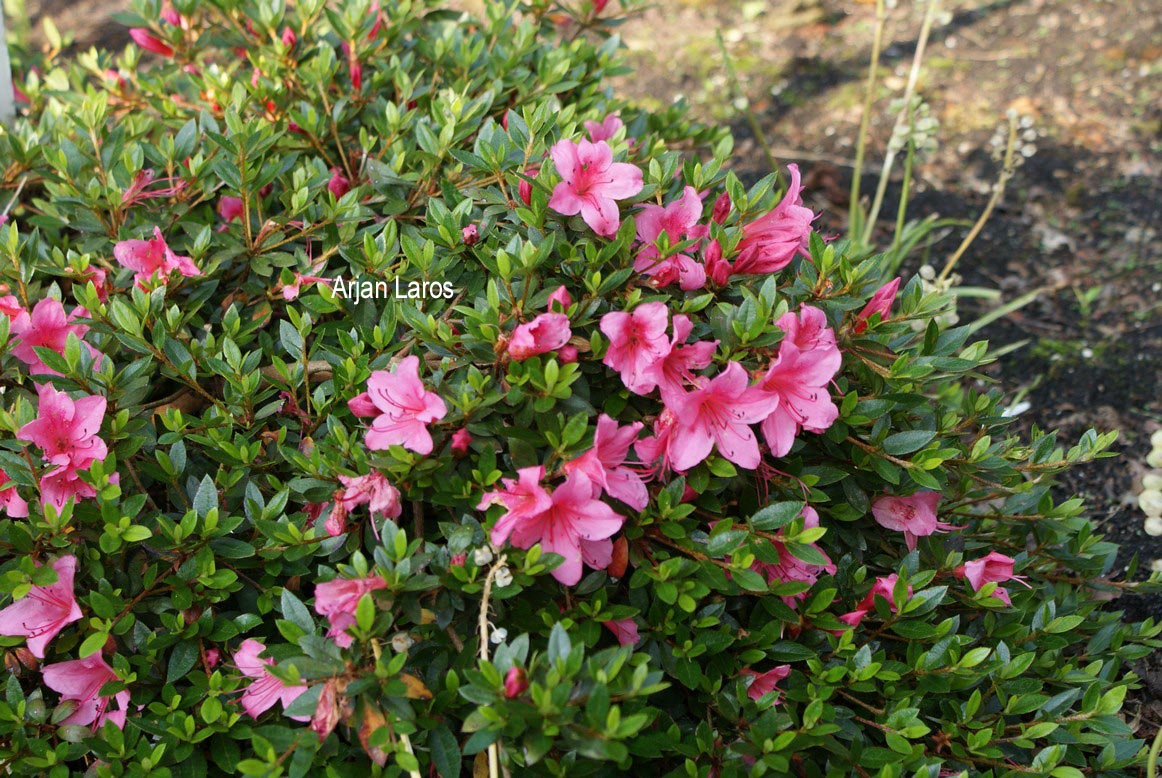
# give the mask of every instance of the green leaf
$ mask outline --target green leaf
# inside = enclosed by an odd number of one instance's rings
[[[172,683],[184,677],[194,666],[199,656],[198,644],[194,640],[185,640],[174,645],[170,653],[167,670],[166,683]]]
[[[453,733],[446,726],[442,725],[431,731],[428,741],[428,745],[434,765],[438,774],[442,778],[456,778],[461,775],[461,764],[462,758],[458,741]]]
[[[308,609],[297,596],[288,589],[284,588],[281,597],[280,608],[284,616],[294,624],[302,629],[305,633],[310,634],[314,632],[314,622]]]
[[[556,623],[552,628],[548,642],[548,657],[550,661],[555,663],[558,660],[566,660],[571,652],[571,642],[566,630],[560,623]]]
[[[937,432],[930,430],[910,430],[893,434],[884,439],[882,447],[885,452],[894,456],[909,454],[919,450],[929,443],[935,436]]]

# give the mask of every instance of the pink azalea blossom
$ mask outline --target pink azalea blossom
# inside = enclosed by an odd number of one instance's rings
[[[728,283],[733,270],[730,264],[723,256],[721,245],[718,240],[711,240],[704,252],[704,263],[707,274],[712,282],[720,287]]]
[[[593,446],[588,452],[564,465],[566,473],[577,471],[583,472],[593,484],[610,496],[639,511],[643,510],[648,503],[648,491],[639,474],[631,468],[624,466],[629,451],[643,425],[638,422],[619,428],[617,421],[605,414],[601,414],[598,420]]]
[[[546,510],[514,521],[504,516],[492,530],[491,537],[493,545],[499,546],[508,541],[518,548],[528,548],[540,541],[543,551],[560,555],[565,561],[553,571],[553,576],[563,584],[574,585],[581,579],[583,561],[596,569],[609,565],[612,553],[611,537],[622,528],[624,518],[594,496],[594,487],[584,472],[574,471],[551,495],[551,506]]]
[[[59,513],[70,500],[76,502],[82,500],[96,497],[97,492],[95,488],[81,479],[76,469],[70,468],[63,471],[43,475],[39,483],[42,507],[52,505]],[[119,476],[116,472],[108,477],[111,484],[119,483]]]
[[[80,619],[83,615],[74,597],[74,578],[77,561],[75,556],[68,555],[57,558],[52,564],[59,580],[47,586],[33,586],[26,596],[0,611],[0,635],[26,637],[28,648],[35,657],[44,659],[46,646],[66,625]]]
[[[781,202],[769,213],[743,226],[741,239],[738,245],[739,255],[733,266],[733,274],[759,274],[776,272],[787,266],[796,254],[808,255],[810,225],[815,216],[810,210],[802,205],[800,175],[797,165],[791,164],[789,168],[792,180]]]
[[[11,320],[15,318],[25,311],[18,298],[12,295],[5,295],[0,298],[0,314]]]
[[[543,465],[519,469],[517,479],[502,478],[503,488],[485,493],[476,509],[483,510],[494,504],[504,505],[507,510],[506,514],[500,518],[490,534],[494,545],[501,545],[506,538],[523,527],[530,526],[535,518],[552,508],[552,497],[540,484],[545,474]],[[514,545],[520,545],[527,540],[522,536],[519,540],[514,540]],[[528,539],[526,548],[536,541]]]
[[[746,371],[739,362],[731,362],[724,371],[712,379],[698,378],[695,390],[671,396],[666,403],[677,419],[669,443],[669,452],[675,469],[686,470],[705,460],[716,445],[721,456],[744,468],[753,469],[760,463],[759,445],[749,425],[763,420],[771,413],[777,402],[770,394],[750,385]]]
[[[366,445],[373,450],[383,450],[396,444],[422,455],[430,454],[434,445],[426,425],[444,418],[447,411],[444,402],[436,393],[426,390],[418,376],[419,358],[412,355],[402,359],[391,372],[381,370],[373,372],[368,382],[368,390],[349,401],[349,408],[357,415],[374,417],[366,436]]]
[[[891,308],[902,280],[897,277],[877,290],[864,308],[857,315],[854,331],[857,335],[867,330],[869,318],[874,314],[878,314],[883,322],[889,317]]]
[[[282,681],[271,674],[267,668],[275,663],[273,659],[263,659],[258,656],[267,649],[262,643],[254,639],[246,639],[234,655],[234,663],[245,676],[253,679],[242,694],[241,703],[245,712],[255,719],[277,702],[281,702],[284,709],[308,689],[307,685],[285,685]],[[297,721],[309,721],[309,716],[290,717]]]
[[[0,509],[3,509],[8,516],[14,518],[28,517],[28,503],[20,497],[15,485],[4,471],[0,468]]]
[[[632,618],[625,619],[613,620],[602,622],[603,626],[610,630],[616,637],[620,645],[636,645],[641,641],[638,626]]]
[[[154,238],[146,240],[132,239],[118,242],[114,247],[114,257],[124,266],[134,271],[136,284],[142,288],[159,277],[164,282],[175,269],[184,277],[199,276],[201,272],[189,257],[175,254],[169,247],[159,227],[154,227]]]
[[[98,653],[82,659],[65,661],[48,665],[43,668],[42,673],[45,685],[60,694],[62,700],[72,700],[78,703],[77,708],[67,717],[58,723],[65,725],[91,725],[95,732],[108,720],[120,729],[124,728],[130,697],[129,690],[120,691],[111,697],[100,697],[99,692],[105,684],[118,680],[114,671]],[[116,701],[117,710],[110,710],[110,701]]]
[[[563,285],[561,285],[549,295],[547,306],[548,310],[558,310],[563,313],[566,312],[573,302],[570,294],[567,288]]]
[[[937,521],[937,507],[940,497],[939,493],[927,491],[903,497],[890,495],[879,498],[872,504],[872,512],[877,523],[888,529],[904,532],[908,550],[915,550],[917,538],[963,528]]]
[[[611,140],[624,125],[623,121],[616,115],[610,114],[604,118],[602,122],[598,122],[590,120],[584,121],[584,126],[592,142],[606,141]]]
[[[612,162],[612,150],[604,141],[592,142],[582,139],[579,143],[563,138],[551,148],[550,153],[558,172],[563,180],[556,185],[548,205],[557,212],[567,216],[580,214],[586,224],[602,237],[613,237],[617,232],[621,222],[616,201],[636,196],[643,187],[642,171],[633,164]]]
[[[694,383],[695,371],[705,369],[711,362],[719,341],[701,341],[690,344],[685,343],[694,326],[688,316],[680,314],[674,314],[672,322],[673,335],[668,353],[648,366],[644,372],[642,387],[647,386],[651,389],[656,384],[660,391],[663,402],[682,393],[686,387]]]
[[[219,215],[226,223],[219,227],[219,231],[224,230],[228,224],[244,216],[244,210],[242,198],[227,195],[220,198],[217,211]]]
[[[605,314],[601,319],[600,329],[611,341],[602,363],[620,372],[623,384],[633,392],[644,395],[656,385],[656,379],[651,383],[648,373],[651,366],[669,353],[672,345],[666,335],[668,310],[663,302],[649,302],[638,306],[632,313],[616,311]]]
[[[747,690],[747,694],[750,699],[757,702],[765,695],[772,692],[780,692],[776,684],[790,675],[791,671],[790,665],[779,665],[764,673],[759,673],[748,668],[742,670],[741,672],[754,677]],[[772,704],[779,705],[779,699],[777,695]]]
[[[827,386],[839,369],[842,358],[837,346],[834,331],[828,327],[825,314],[816,307],[803,306],[798,316],[788,311],[775,323],[785,334],[777,357],[760,383],[762,389],[777,399],[777,405],[762,423],[763,434],[775,457],[783,457],[789,452],[800,429],[820,433],[829,428],[838,417],[838,407],[832,402]]]
[[[537,315],[532,321],[516,327],[507,345],[507,352],[510,358],[516,361],[522,361],[536,355],[556,351],[567,344],[572,334],[568,317],[561,313],[545,313]]]
[[[637,239],[646,244],[635,257],[634,270],[650,277],[652,282],[659,287],[677,282],[682,290],[699,289],[705,285],[706,272],[703,266],[685,253],[673,254],[663,259],[655,243],[661,234],[665,233],[671,247],[687,239],[702,239],[707,233],[707,227],[697,225],[702,213],[702,202],[694,188],[687,185],[681,198],[664,207],[652,204],[643,204],[636,219]]]
[[[365,475],[352,477],[342,475],[338,477],[344,488],[336,496],[336,500],[348,513],[361,505],[368,504],[370,513],[374,516],[379,515],[396,518],[401,514],[402,509],[399,491],[377,470]]]
[[[48,348],[63,356],[69,334],[75,335],[96,363],[103,357],[95,348],[82,340],[89,328],[84,325],[71,323],[79,317],[89,315],[85,309],[76,306],[71,314],[66,315],[64,307],[59,300],[46,297],[39,301],[30,313],[20,310],[12,320],[10,326],[10,333],[17,340],[12,352],[20,361],[30,366],[30,373],[37,375],[61,375],[56,371],[49,368],[35,351],[36,347]]]
[[[315,588],[315,611],[329,619],[330,628],[326,635],[332,638],[337,645],[344,648],[351,645],[352,639],[346,630],[356,623],[355,615],[356,607],[364,594],[387,587],[387,583],[381,576],[369,576],[364,578],[350,579],[338,579],[318,584]]]
[[[866,615],[875,609],[874,601],[877,596],[883,598],[888,604],[892,613],[897,611],[893,596],[893,591],[898,580],[898,574],[891,574],[885,577],[878,577],[869,592],[853,612],[839,616],[839,620],[853,627],[858,626]],[[910,584],[907,588],[907,594],[905,601],[913,596],[913,590]]]
[[[975,560],[969,561],[953,570],[956,577],[962,577],[968,580],[974,591],[978,591],[987,583],[1004,583],[1011,580],[1015,580],[1031,589],[1029,584],[1024,581],[1024,577],[1015,575],[1013,571],[1015,560],[1008,556],[995,551],[990,551],[986,556]],[[993,590],[993,595],[1012,605],[1007,590],[999,586]]]
[[[651,476],[664,475],[674,469],[670,448],[670,444],[677,422],[677,418],[674,412],[668,408],[664,408],[655,420],[653,428],[653,434],[637,441],[634,446],[636,454],[641,461],[648,464]]]
[[[823,555],[827,561],[823,566],[806,562],[792,555],[782,541],[772,541],[779,558],[777,563],[767,563],[756,560],[752,565],[751,569],[761,574],[769,583],[792,582],[800,582],[814,585],[822,573],[834,575],[837,569],[828,556],[815,544],[809,545]],[[817,528],[820,524],[819,516],[816,510],[810,506],[805,506],[802,512],[805,529]],[[793,608],[806,597],[806,591],[798,594],[782,597],[784,603]]]
[[[174,50],[155,36],[148,30],[144,28],[131,28],[128,33],[137,45],[146,50],[167,57],[172,57],[174,54]]]
[[[156,173],[150,167],[137,172],[132,182],[122,193],[121,208],[129,207],[150,199],[176,196],[188,186],[188,182],[176,177],[158,179],[158,183],[167,182],[172,182],[172,186],[150,189],[146,189],[154,183]]]
[[[38,387],[39,400],[38,417],[23,426],[17,434],[18,439],[31,442],[41,448],[46,460],[55,467],[48,475],[86,469],[97,459],[103,459],[107,454],[106,444],[98,435],[106,407],[106,399],[102,396],[84,396],[74,401],[68,394],[56,390],[49,382]]]
[[[315,711],[310,721],[309,729],[317,734],[320,742],[324,742],[338,724],[340,717],[340,705],[338,695],[338,679],[331,677],[325,681],[317,702]]]

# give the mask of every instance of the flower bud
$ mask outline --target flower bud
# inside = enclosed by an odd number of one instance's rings
[[[466,428],[462,428],[453,433],[451,443],[451,449],[454,455],[459,456],[463,456],[467,454],[473,437]]]
[[[508,699],[513,699],[518,697],[528,689],[529,685],[526,672],[523,668],[514,666],[510,668],[506,675],[504,682],[505,697]]]
[[[462,240],[465,246],[475,246],[479,241],[479,234],[477,226],[475,224],[471,224],[462,228]]]

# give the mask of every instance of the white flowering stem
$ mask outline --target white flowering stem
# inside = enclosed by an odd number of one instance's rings
[[[991,197],[977,221],[956,251],[948,260],[938,277],[937,281],[943,281],[948,278],[957,263],[981,231],[1004,192],[1007,182],[1014,172],[1013,157],[1017,139],[1018,119],[1016,112],[1009,113],[1009,133],[1001,172]]]
[[[859,202],[861,181],[866,143],[870,121],[871,109],[874,99],[876,79],[879,64],[883,34],[886,22],[885,0],[876,0],[874,36],[865,89],[863,108],[856,143],[856,148],[849,202],[849,232],[853,238],[860,231],[862,215]]]
[[[891,137],[896,137],[909,120],[913,97],[921,69],[928,39],[939,8],[939,0],[928,0],[928,5],[917,41],[917,45],[903,98],[904,102],[894,124]],[[860,242],[866,245],[869,241],[881,207],[897,152],[890,140],[885,156],[871,210],[870,209]]]
[[[479,655],[481,660],[489,661],[488,647],[490,642],[488,613],[492,587],[496,574],[506,564],[506,556],[502,553],[493,563],[488,572],[485,579],[478,621],[479,635]],[[489,778],[499,778],[499,745],[497,741],[488,746],[488,762]]]
[[[15,117],[15,100],[12,76],[5,29],[3,5],[0,1],[0,124],[11,125]]]

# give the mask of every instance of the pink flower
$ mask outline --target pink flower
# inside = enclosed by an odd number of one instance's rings
[[[154,227],[154,239],[145,240],[133,239],[118,242],[114,247],[114,257],[124,266],[135,271],[135,283],[143,289],[158,276],[164,281],[176,269],[183,277],[198,276],[202,273],[187,256],[176,255],[168,246],[159,227]]]
[[[317,734],[320,742],[324,742],[340,720],[340,706],[338,696],[338,680],[333,677],[325,681],[317,702],[315,712],[311,719],[309,729]]]
[[[584,125],[590,139],[594,143],[611,140],[624,125],[623,121],[617,115],[611,114],[604,118],[603,122],[598,122],[590,120],[585,121]]]
[[[750,699],[757,702],[768,693],[780,691],[777,686],[778,682],[788,677],[792,671],[790,665],[779,665],[764,673],[759,673],[748,668],[742,670],[741,672],[754,677],[747,690],[747,694]],[[779,700],[777,695],[771,705],[779,705]]]
[[[872,506],[872,512],[877,523],[888,529],[904,532],[908,550],[915,550],[917,538],[951,530],[963,528],[938,521],[936,511],[940,496],[937,492],[920,492],[904,497],[888,495],[877,499]]]
[[[369,576],[364,578],[350,579],[338,579],[318,584],[315,588],[315,611],[329,619],[330,628],[326,635],[332,638],[337,645],[344,648],[351,645],[352,637],[345,631],[356,622],[355,615],[356,607],[364,594],[387,587],[387,583],[381,576]]]
[[[454,454],[458,456],[463,456],[468,453],[473,438],[469,431],[465,428],[460,428],[453,433],[451,440],[451,449]]]
[[[642,171],[631,163],[613,163],[611,148],[603,141],[592,143],[583,139],[578,143],[564,138],[551,148],[550,153],[562,181],[556,185],[548,206],[565,216],[581,215],[586,224],[602,237],[613,237],[617,232],[621,222],[615,200],[626,199],[639,193],[643,187]]]
[[[612,620],[601,623],[614,634],[620,645],[637,645],[640,641],[640,637],[638,627],[635,621],[631,618]]]
[[[28,503],[20,497],[15,485],[1,468],[0,470],[0,506],[10,518],[20,518],[28,516]]]
[[[327,185],[328,190],[333,194],[336,199],[339,199],[349,192],[351,188],[350,180],[344,176],[339,168],[331,168],[332,175]]]
[[[74,401],[67,393],[57,391],[49,382],[38,387],[39,400],[38,417],[21,428],[17,435],[18,439],[31,442],[41,448],[48,463],[55,466],[48,476],[68,470],[82,470],[88,468],[96,459],[103,459],[107,454],[106,444],[98,435],[106,407],[106,399],[102,396],[84,396]]]
[[[471,224],[462,228],[462,242],[468,247],[475,245],[479,240],[479,234],[477,226],[475,224]]]
[[[344,487],[336,497],[337,502],[348,512],[354,510],[357,506],[367,504],[372,515],[381,515],[393,518],[399,517],[402,510],[399,491],[377,470],[365,475],[352,477],[341,475],[339,479]]]
[[[668,310],[663,302],[650,302],[638,306],[632,313],[612,312],[603,315],[599,328],[611,340],[603,361],[605,365],[620,372],[623,384],[635,393],[644,394],[651,390],[657,381],[651,382],[647,372],[650,367],[669,353],[671,345],[666,336]]]
[[[570,294],[567,288],[563,285],[561,285],[549,295],[547,306],[549,310],[557,310],[562,313],[566,312],[573,302]]]
[[[506,699],[515,699],[524,693],[528,689],[529,684],[526,672],[523,668],[512,666],[507,672],[504,681],[504,692]]]
[[[610,496],[639,511],[643,510],[648,502],[648,491],[639,474],[631,468],[624,466],[629,451],[643,425],[638,422],[619,428],[617,421],[605,414],[600,414],[595,432],[593,448],[581,456],[565,464],[564,468],[567,473],[578,471],[583,472],[593,484]]]
[[[1013,574],[1014,559],[995,551],[990,551],[986,556],[966,563],[954,569],[954,575],[967,579],[974,591],[978,591],[987,583],[1003,583],[1011,580],[1015,580],[1030,588],[1029,584],[1025,582],[1023,576],[1018,576]],[[993,590],[993,595],[1012,605],[1006,590],[999,586]]]
[[[715,201],[712,211],[711,220],[720,225],[724,223],[729,215],[732,207],[732,203],[729,194],[724,191]]]
[[[111,285],[107,279],[107,270],[96,265],[89,265],[86,269],[80,270],[70,267],[69,270],[77,274],[81,284],[91,282],[94,286],[97,297],[101,302],[108,302],[108,294],[111,289]],[[95,349],[91,349],[92,353],[96,353]],[[77,308],[75,312],[83,309]]]
[[[207,670],[211,670],[216,667],[220,660],[220,650],[216,647],[212,647],[205,650],[205,657],[204,664]]]
[[[789,167],[792,180],[782,201],[769,213],[743,226],[741,239],[738,245],[740,253],[733,266],[733,274],[755,274],[776,272],[787,266],[797,253],[807,255],[809,242],[810,224],[814,217],[812,211],[802,205],[800,178],[798,166],[792,163]]]
[[[779,558],[777,563],[766,563],[756,560],[752,565],[751,569],[763,575],[769,583],[790,582],[800,582],[814,585],[822,573],[834,575],[837,569],[824,552],[815,544],[808,544],[820,553],[828,560],[823,566],[806,562],[795,557],[781,541],[772,541]],[[821,524],[816,510],[808,505],[802,511],[805,529],[816,528]],[[806,592],[782,597],[784,603],[793,608],[806,597]]]
[[[893,596],[893,591],[898,580],[898,574],[891,574],[885,577],[878,577],[867,595],[858,605],[855,611],[839,616],[839,620],[853,627],[858,626],[866,615],[875,609],[874,601],[877,596],[883,598],[888,604],[892,613],[897,611]],[[907,588],[907,594],[905,601],[911,598],[914,593],[910,584]]]
[[[743,468],[753,469],[759,465],[760,457],[757,440],[749,425],[761,421],[771,413],[777,402],[770,394],[749,385],[746,370],[738,362],[731,362],[722,373],[712,379],[697,378],[695,390],[673,395],[665,402],[677,419],[669,444],[669,452],[675,469],[687,470],[706,459],[716,444],[720,455]]]
[[[597,570],[609,564],[612,552],[612,544],[609,538],[621,529],[625,519],[594,496],[594,488],[589,479],[583,472],[575,471],[552,493],[550,507],[546,510],[514,520],[510,519],[511,513],[502,518],[492,530],[491,537],[493,545],[500,546],[507,540],[519,548],[528,548],[539,541],[544,551],[562,556],[565,561],[553,571],[553,577],[567,585],[575,585],[581,578],[583,560]]]
[[[827,386],[840,367],[842,358],[837,346],[834,331],[828,327],[825,314],[817,308],[803,306],[798,316],[788,311],[775,323],[785,334],[777,357],[760,383],[763,390],[777,399],[777,406],[763,422],[762,432],[775,457],[783,457],[789,452],[800,429],[806,429],[817,433],[825,431],[838,417],[839,409],[831,400]]]
[[[700,341],[686,346],[685,342],[692,331],[693,325],[687,316],[680,314],[674,314],[672,323],[673,335],[668,353],[648,366],[644,372],[642,385],[651,388],[656,384],[659,389],[664,403],[669,398],[680,395],[688,385],[694,383],[696,371],[705,369],[711,362],[719,341]]]
[[[28,648],[35,657],[44,659],[46,646],[66,625],[82,618],[82,613],[76,602],[74,594],[74,578],[77,561],[74,556],[68,555],[55,559],[52,565],[57,575],[57,582],[44,587],[34,586],[26,596],[0,611],[0,635],[27,637]]]
[[[6,295],[0,298],[0,315],[4,315],[11,320],[15,318],[25,311],[18,298],[12,295]]]
[[[531,204],[532,190],[532,184],[530,179],[535,179],[540,173],[539,167],[528,167],[525,172],[527,178],[521,178],[518,187],[518,194],[523,204],[527,206]]]
[[[163,0],[160,11],[160,18],[173,26],[180,26],[182,19],[180,15],[176,10],[170,0]]]
[[[241,198],[227,195],[220,198],[217,211],[219,215],[227,224],[243,217],[244,211],[243,206],[243,202]],[[218,228],[219,231],[224,230],[226,226],[225,224]]]
[[[281,35],[281,42],[288,48],[293,48],[297,41],[297,34],[289,27],[285,27]]]
[[[543,465],[519,469],[517,479],[502,478],[503,488],[485,493],[477,506],[477,510],[486,510],[490,505],[499,504],[506,506],[507,512],[498,521],[492,532],[493,543],[499,545],[497,537],[502,541],[520,527],[528,524],[537,516],[549,510],[552,506],[552,497],[540,484],[545,474]],[[526,547],[531,546],[535,541],[530,541]]]
[[[653,434],[637,441],[634,446],[636,454],[641,461],[652,465],[650,469],[651,477],[655,475],[664,475],[674,468],[670,451],[670,445],[674,429],[677,424],[677,418],[674,412],[668,408],[664,408],[654,422]]]
[[[636,219],[637,238],[646,244],[638,253],[634,265],[634,269],[650,277],[654,285],[661,287],[677,282],[682,290],[698,289],[705,285],[706,273],[704,267],[685,253],[676,253],[662,260],[655,242],[665,232],[671,247],[686,239],[700,239],[707,234],[707,229],[696,224],[702,215],[702,202],[694,188],[687,185],[681,198],[664,207],[645,203]]]
[[[381,370],[373,372],[368,382],[368,390],[349,401],[349,408],[358,416],[375,416],[366,435],[366,445],[373,450],[383,450],[396,444],[422,455],[432,452],[433,442],[426,425],[444,418],[447,411],[444,402],[436,393],[426,390],[418,375],[419,358],[412,355],[401,360],[391,372]]]
[[[177,177],[161,179],[158,182],[173,182],[172,186],[145,191],[154,181],[156,175],[154,169],[149,168],[138,171],[130,185],[123,191],[121,205],[125,208],[150,199],[175,196],[187,187],[187,182]]]
[[[129,31],[130,37],[142,48],[146,50],[163,56],[170,57],[174,56],[174,50],[155,36],[148,30],[144,28],[131,28]]]
[[[857,316],[854,332],[858,334],[867,330],[869,318],[874,314],[879,314],[881,321],[886,320],[890,314],[890,310],[896,296],[901,280],[898,276],[877,290],[864,308]]]
[[[108,720],[120,729],[124,728],[130,697],[129,690],[120,691],[111,697],[99,697],[100,690],[105,684],[119,680],[113,670],[98,653],[82,659],[65,661],[45,666],[42,671],[45,685],[59,693],[62,700],[73,700],[79,703],[75,711],[59,723],[63,725],[91,725],[95,732]],[[109,710],[110,700],[116,700],[118,710]]]
[[[35,305],[30,313],[20,310],[11,321],[9,332],[20,341],[12,349],[13,355],[30,367],[30,373],[37,375],[61,375],[56,371],[49,368],[35,351],[35,347],[44,347],[63,355],[66,347],[68,335],[72,334],[82,341],[84,347],[97,363],[102,355],[92,346],[83,342],[84,335],[88,332],[88,326],[70,323],[80,316],[88,316],[88,312],[77,306],[69,316],[60,301],[52,298],[44,298]]]
[[[241,701],[244,710],[255,719],[277,702],[281,702],[284,709],[308,689],[307,685],[284,685],[283,681],[273,676],[266,667],[276,664],[273,659],[262,659],[258,656],[266,650],[264,644],[254,639],[246,639],[240,646],[234,657],[234,663],[245,676],[254,679],[244,691]],[[308,721],[310,717],[304,716],[290,717],[297,721]]]
[[[561,313],[544,313],[537,316],[530,322],[517,326],[508,342],[507,351],[510,358],[516,361],[522,361],[533,356],[554,351],[561,348],[567,344],[572,334],[568,317]]]

